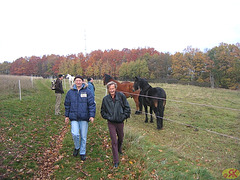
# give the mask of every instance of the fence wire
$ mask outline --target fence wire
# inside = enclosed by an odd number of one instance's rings
[[[189,127],[191,127],[199,130],[203,130],[210,133],[229,138],[234,139],[240,141],[240,138],[236,137],[221,133],[207,129],[202,128],[188,124],[180,122],[176,120],[173,120],[168,118],[157,116],[154,114],[155,117],[162,118],[165,120],[182,125]],[[177,102],[191,104],[191,105],[195,105],[207,107],[217,108],[229,110],[236,111],[240,111],[240,109],[236,109],[232,108],[224,107],[217,106],[205,104],[192,103],[192,102],[181,101],[170,99],[161,98],[157,97],[143,95],[139,95],[139,96],[144,97],[150,97],[154,99],[162,99],[164,100]],[[126,93],[132,95],[138,95],[136,94],[123,91],[117,91],[119,92]],[[149,113],[141,112],[146,115],[152,115]],[[107,89],[105,88],[101,88],[105,90]],[[136,109],[132,108],[132,109],[136,111]]]

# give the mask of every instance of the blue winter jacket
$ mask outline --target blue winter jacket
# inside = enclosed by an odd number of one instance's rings
[[[89,121],[90,116],[91,117],[95,117],[96,109],[96,105],[94,101],[94,97],[92,93],[87,87],[87,85],[83,84],[82,88],[78,91],[75,84],[73,87],[73,88],[68,91],[66,95],[64,104],[65,106],[65,116],[70,118],[69,119],[72,121],[72,120],[81,121]]]
[[[95,95],[94,85],[90,82],[88,82],[88,89],[90,89],[93,94],[94,97]]]

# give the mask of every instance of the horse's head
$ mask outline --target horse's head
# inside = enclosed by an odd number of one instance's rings
[[[70,74],[68,74],[64,77],[67,79],[69,79]]]
[[[140,85],[140,78],[139,77],[135,77],[134,85],[133,86],[135,91],[139,89],[140,88],[139,83]]]
[[[148,83],[147,80],[139,77],[135,77],[134,86],[134,90],[139,90],[137,89],[144,90],[148,88],[151,87]]]
[[[110,75],[106,74],[104,74],[103,79],[103,84],[105,85],[109,82],[111,81],[112,77]]]

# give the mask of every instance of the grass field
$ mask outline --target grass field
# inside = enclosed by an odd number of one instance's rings
[[[64,125],[64,116],[54,116],[55,94],[50,88],[50,80],[34,80],[34,87],[25,88],[21,102],[16,91],[7,92],[7,98],[0,85],[1,92],[0,99],[1,130],[0,149],[0,179],[83,179],[226,179],[221,175],[224,169],[233,168],[240,169],[239,155],[240,135],[240,92],[222,89],[213,89],[190,86],[163,84],[151,84],[164,88],[167,93],[167,101],[164,124],[164,130],[156,130],[156,123],[144,123],[144,115],[134,115],[135,107],[133,99],[128,99],[132,110],[132,114],[125,124],[125,136],[122,156],[119,168],[113,169],[110,139],[106,122],[100,115],[100,108],[102,99],[106,91],[101,81],[95,82],[96,92],[97,113],[94,123],[89,125],[87,148],[87,160],[83,162],[78,158],[72,157],[73,144],[69,126]],[[64,111],[63,102],[60,110]],[[222,134],[230,136],[225,138]]]

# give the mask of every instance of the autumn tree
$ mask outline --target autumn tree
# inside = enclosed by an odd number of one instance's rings
[[[100,78],[102,76],[100,74],[99,61],[97,62],[93,65],[94,72],[92,77],[96,78]]]
[[[189,46],[182,52],[177,52],[171,56],[169,53],[161,53],[152,48],[145,48],[129,49],[125,48],[120,51],[112,49],[103,51],[97,50],[85,55],[82,53],[72,54],[65,56],[53,55],[45,55],[41,57],[36,56],[20,58],[9,64],[5,62],[0,65],[0,73],[9,73],[15,75],[36,75],[45,77],[52,76],[56,76],[58,73],[75,75],[79,74],[85,77],[90,76],[96,78],[101,78],[105,73],[113,76],[114,77],[120,77],[127,80],[132,79],[136,76],[140,76],[146,78],[156,79],[163,78],[174,78],[181,81],[206,82],[210,82],[212,87],[216,86],[219,87],[235,89],[239,88],[240,74],[240,43],[235,44],[237,45],[221,43],[218,47],[215,47],[203,53],[199,49]]]
[[[125,80],[130,78],[129,67],[129,63],[128,62],[124,62],[124,64],[123,62],[119,69],[119,77],[121,77],[122,79],[126,79]]]
[[[60,73],[65,75],[68,74],[69,70],[68,72],[68,62],[66,58],[65,58],[61,60],[59,66],[59,71]]]
[[[34,56],[29,57],[31,58],[25,58],[27,59],[26,74],[24,75],[31,75],[38,76],[39,74],[38,68],[38,64],[40,61],[40,57]]]
[[[85,72],[85,76],[89,77],[93,77],[94,73],[94,69],[93,66],[88,66],[86,71]]]
[[[110,64],[106,63],[104,63],[101,70],[101,76],[103,76],[105,74],[111,74],[111,68]]]
[[[120,77],[123,78],[129,77],[130,79],[134,79],[135,76],[143,77],[145,78],[149,78],[149,70],[147,64],[147,62],[144,58],[143,60],[137,59],[139,60],[129,62],[127,63],[123,63],[119,70],[119,71],[121,75]]]
[[[202,52],[198,51],[200,52],[196,52],[195,56],[193,58],[193,71],[194,81],[200,82],[200,83],[205,81],[205,79],[204,74],[207,73],[207,62],[208,58],[207,60],[207,55]]]
[[[4,63],[0,63],[0,74],[9,74],[10,72],[11,63],[6,61],[2,62]]]
[[[194,48],[193,48],[190,46],[189,46],[185,49],[184,50],[184,57],[186,60],[188,65],[189,71],[189,76],[191,81],[196,81],[201,82],[205,81],[202,78],[202,73],[206,72],[206,61],[207,59],[203,52],[200,51],[200,49]]]
[[[169,76],[170,76],[171,72],[171,58],[169,53],[162,53],[158,54],[154,54],[153,56],[150,56],[148,61],[147,61],[151,79],[161,78],[165,78]]]
[[[77,59],[76,57],[75,61],[75,65],[74,69],[75,75],[83,75],[83,71],[80,59]]]
[[[189,77],[189,70],[188,63],[183,54],[183,53],[178,52],[173,55],[172,56],[172,73],[173,77],[179,80],[183,80],[187,81],[190,80]]]
[[[75,75],[73,76],[80,74],[78,75],[82,75],[83,72],[80,60],[75,56],[68,56],[68,57],[62,60],[59,67],[59,72],[66,75],[66,74]]]
[[[224,88],[228,88],[235,89],[239,87],[240,73],[239,74],[240,60],[240,49],[237,45],[233,45],[224,43],[222,43],[217,47],[215,47],[208,51],[208,55],[209,57],[213,62],[212,68],[211,66],[210,69],[211,73],[212,71],[212,76],[214,77],[214,81],[217,86]]]
[[[27,63],[28,63],[26,59],[21,57],[21,58],[18,59],[14,61],[11,65],[10,69],[10,73],[13,75],[26,75],[27,73],[26,69],[27,67]]]

